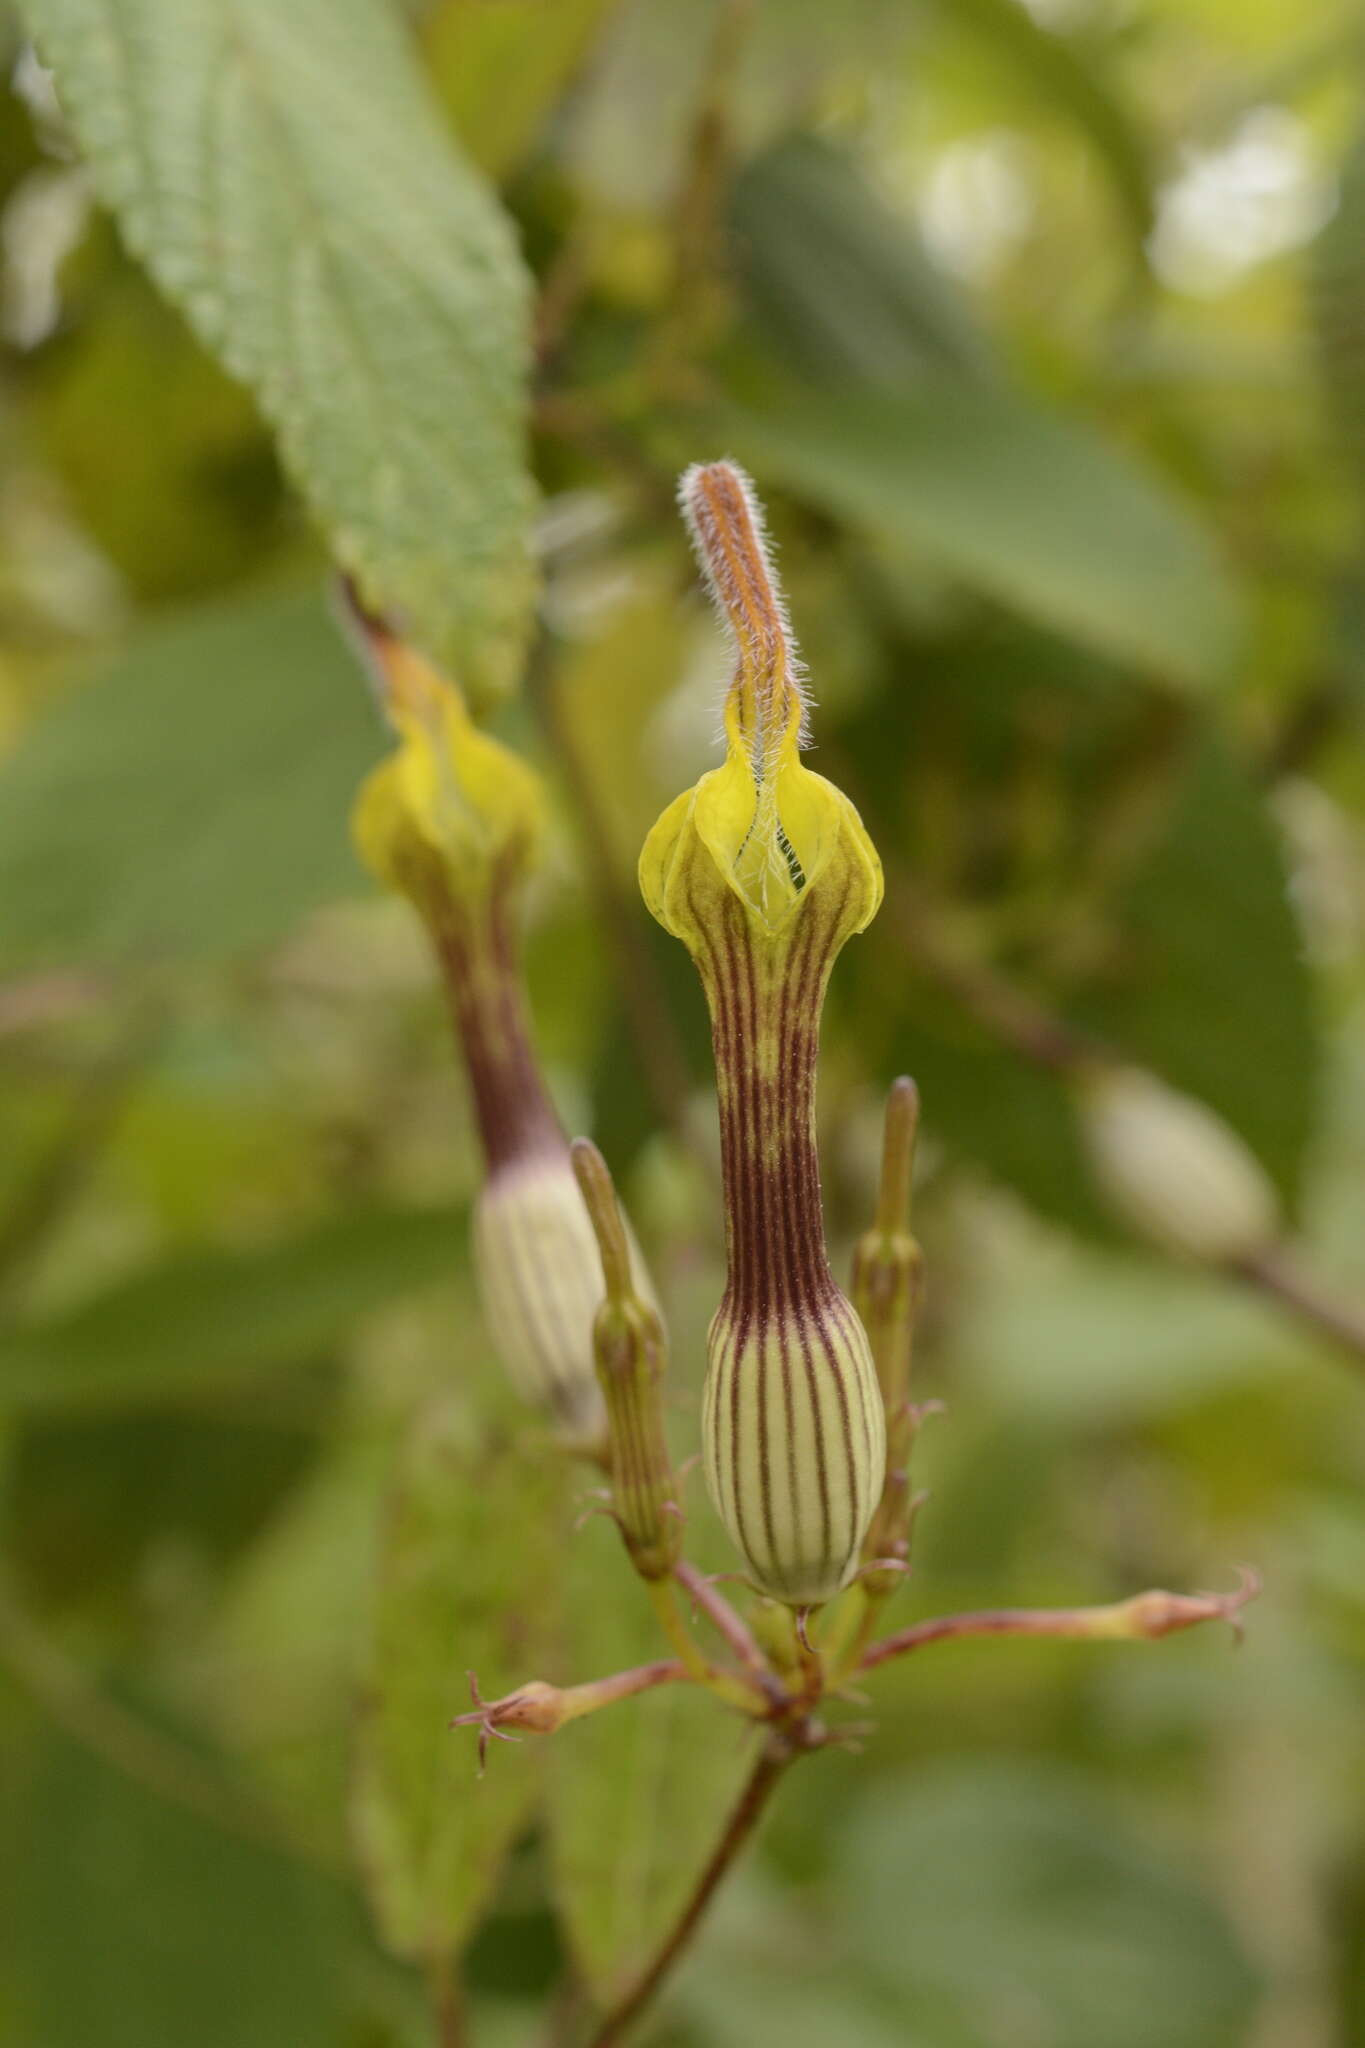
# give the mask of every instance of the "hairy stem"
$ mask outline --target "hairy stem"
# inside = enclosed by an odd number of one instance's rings
[[[651,2001],[689,1944],[716,1891],[751,1836],[780,1779],[796,1753],[783,1744],[770,1740],[764,1745],[751,1774],[725,1824],[723,1832],[679,1918],[646,1969],[620,2001],[605,2015],[591,2039],[590,2048],[614,2048]]]

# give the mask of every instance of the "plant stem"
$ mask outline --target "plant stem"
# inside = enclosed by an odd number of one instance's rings
[[[772,1738],[765,1743],[746,1784],[728,1818],[720,1838],[680,1916],[649,1965],[622,1999],[604,2016],[592,2038],[588,2048],[615,2048],[654,1996],[690,1942],[716,1890],[749,1839],[765,1809],[778,1782],[797,1752]]]
[[[728,1704],[752,1715],[765,1715],[768,1703],[765,1694],[751,1678],[744,1678],[715,1664],[705,1656],[676,1607],[671,1583],[664,1580],[646,1581],[650,1598],[662,1627],[694,1682],[705,1686]]]
[[[1280,1244],[1236,1262],[1232,1270],[1253,1287],[1333,1340],[1359,1366],[1365,1367],[1365,1307],[1329,1291],[1301,1265],[1292,1249]]]
[[[684,1558],[678,1560],[673,1574],[695,1603],[707,1616],[744,1665],[763,1681],[774,1676],[748,1626],[728,1600],[718,1593],[708,1579]]]
[[[868,1671],[892,1659],[938,1641],[976,1636],[1028,1636],[1086,1640],[1150,1640],[1210,1620],[1225,1619],[1237,1626],[1238,1611],[1261,1589],[1258,1575],[1244,1569],[1239,1587],[1233,1593],[1181,1595],[1155,1589],[1123,1601],[1099,1606],[1050,1609],[990,1609],[936,1617],[911,1626],[872,1645],[862,1656],[858,1669]]]

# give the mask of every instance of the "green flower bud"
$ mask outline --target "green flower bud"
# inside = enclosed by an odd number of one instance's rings
[[[360,613],[356,619],[399,745],[363,784],[352,821],[358,850],[380,879],[408,896],[423,921],[441,968],[488,1173],[473,1218],[474,1262],[491,1336],[519,1393],[550,1414],[561,1437],[572,1447],[601,1452],[607,1415],[594,1367],[592,1329],[603,1286],[597,1242],[573,1173],[568,1145],[541,1074],[530,1027],[518,945],[522,888],[543,836],[544,800],[537,777],[517,756],[475,727],[456,687],[381,623]]]
[[[831,1599],[851,1578],[885,1474],[885,1426],[877,1378],[864,1327],[829,1273],[813,1126],[819,1020],[830,969],[846,938],[866,927],[881,901],[880,863],[851,802],[798,758],[804,706],[788,629],[747,479],[729,462],[689,470],[680,495],[704,572],[734,641],[737,663],[725,706],[727,759],[667,808],[644,844],[641,887],[652,914],[686,944],[698,968],[712,1017],[726,1198],[727,1286],[710,1331],[703,1419],[705,1469],[713,1500],[760,1590],[799,1608]]]
[[[1140,1234],[1164,1249],[1197,1262],[1228,1263],[1260,1253],[1280,1235],[1277,1197],[1266,1173],[1240,1137],[1209,1108],[1138,1068],[1095,1068],[1084,1073],[1079,1082],[1084,1134],[1095,1177],[1119,1216]]]
[[[676,1481],[667,1449],[661,1393],[666,1361],[666,1342],[662,1322],[653,1304],[642,1297],[633,1268],[632,1247],[605,1161],[590,1141],[580,1138],[571,1147],[579,1186],[598,1239],[605,1289],[592,1326],[596,1367],[607,1410],[613,1512],[636,1570],[646,1579],[668,1578],[680,1554],[683,1528]]]

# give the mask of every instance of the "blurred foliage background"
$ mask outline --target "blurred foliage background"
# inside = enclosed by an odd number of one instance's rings
[[[1365,658],[1365,14],[1230,0],[761,0],[412,0],[411,30],[442,112],[515,218],[538,284],[534,427],[543,599],[527,687],[495,719],[552,777],[559,828],[529,943],[539,1040],[568,1126],[597,1136],[627,1193],[670,1308],[678,1450],[694,1447],[705,1322],[721,1290],[708,1042],[689,963],[644,916],[632,875],[643,830],[710,757],[722,657],[671,502],[683,463],[730,451],[760,482],[819,707],[817,762],[855,796],[887,864],[886,907],[836,972],[821,1069],[826,1202],[841,1257],[869,1211],[884,1086],[911,1070],[926,1102],[918,1224],[931,1264],[918,1386],[951,1409],[922,1439],[916,1574],[903,1613],[1223,1582],[1243,1559],[1267,1578],[1240,1658],[1213,1632],[1148,1647],[946,1646],[887,1672],[864,1754],[829,1753],[792,1777],[774,1821],[653,2025],[659,2043],[807,2048],[1340,2048],[1365,2039],[1365,1378],[1321,1333],[1229,1278],[1182,1269],[1123,1233],[1091,1177],[1060,1032],[1104,1044],[1217,1110],[1261,1159],[1323,1284],[1360,1288],[1365,1227]],[[633,1584],[599,1523],[570,1545],[570,1625],[542,1599],[560,1548],[534,1425],[515,1420],[490,1464],[480,1418],[505,1414],[463,1251],[478,1158],[430,964],[406,907],[374,896],[347,848],[347,805],[383,734],[321,595],[327,563],[256,412],[120,246],[15,17],[0,8],[7,99],[0,120],[0,1514],[0,2035],[22,2048],[414,2048],[431,2037],[421,1973],[384,1955],[357,1897],[346,1815],[380,1855],[349,1771],[387,1670],[366,1668],[380,1529],[396,1457],[410,1461],[408,1571],[383,1625],[426,1647],[411,1686],[440,1751],[422,1765],[481,2044],[532,2042],[566,1953],[600,1986],[620,1975],[686,1871],[734,1765],[729,1729],[647,1701],[495,1759],[482,1788],[464,1739],[441,1732],[475,1663],[486,1688],[589,1676],[631,1653]],[[398,1447],[434,1393],[448,1440]]]

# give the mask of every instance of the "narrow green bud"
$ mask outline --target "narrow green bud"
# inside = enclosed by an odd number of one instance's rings
[[[923,1254],[910,1228],[912,1176],[920,1107],[917,1087],[904,1075],[891,1086],[885,1115],[883,1153],[876,1218],[855,1246],[851,1297],[867,1330],[886,1414],[887,1452],[885,1482],[863,1548],[864,1560],[906,1560],[913,1504],[908,1485],[907,1468],[918,1419],[909,1397],[915,1321],[923,1286]],[[894,1573],[869,1575],[868,1590],[886,1594],[895,1584]]]
[[[737,665],[725,701],[726,759],[666,809],[645,842],[640,865],[641,889],[654,916],[689,947],[712,1013],[726,1203],[727,1285],[710,1333],[703,1417],[705,1469],[713,1500],[760,1590],[795,1607],[819,1606],[849,1582],[882,1484],[886,1454],[883,1409],[866,1332],[829,1272],[814,1133],[815,1070],[823,996],[834,960],[846,939],[865,928],[880,903],[882,871],[852,802],[799,760],[806,704],[784,611],[749,482],[733,464],[721,462],[688,470],[680,494],[700,562],[734,645]]]
[[[613,1510],[631,1559],[641,1576],[650,1580],[669,1577],[680,1554],[683,1526],[676,1481],[668,1454],[661,1394],[666,1362],[666,1342],[662,1322],[651,1302],[643,1298],[636,1285],[630,1240],[605,1160],[589,1139],[577,1138],[570,1149],[582,1199],[596,1235],[605,1290],[593,1322],[593,1341],[597,1375],[606,1405]]]

